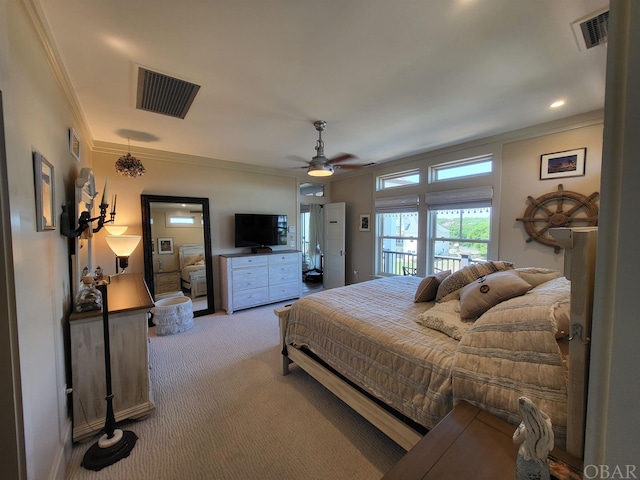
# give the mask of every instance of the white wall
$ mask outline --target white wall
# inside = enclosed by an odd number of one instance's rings
[[[554,249],[536,242],[525,243],[528,237],[521,222],[515,221],[525,213],[528,196],[537,197],[557,190],[559,182],[563,184],[565,189],[587,195],[599,190],[602,144],[602,112],[593,112],[589,114],[507,134],[416,156],[399,162],[366,168],[362,173],[336,177],[331,183],[332,201],[347,203],[347,240],[346,273],[348,283],[369,280],[374,273],[375,229],[370,232],[359,232],[358,227],[359,214],[370,213],[374,216],[374,200],[375,196],[420,194],[421,234],[426,237],[426,208],[424,204],[424,192],[486,185],[494,185],[493,212],[495,221],[492,233],[496,239],[489,257],[513,262],[518,266],[538,266],[563,270],[563,253],[554,254]],[[428,184],[428,166],[490,153],[494,156],[494,173],[490,175],[457,181]],[[540,180],[540,156],[543,154],[587,147],[586,176],[565,178],[560,182],[553,180]],[[414,168],[421,169],[421,184],[382,192],[375,192],[375,178],[380,175]],[[419,265],[418,274],[425,275],[424,265]],[[354,269],[359,271],[358,278],[353,274]]]
[[[522,222],[515,220],[522,217],[528,204],[527,197],[537,198],[541,195],[557,191],[558,185],[562,183],[564,190],[576,192],[586,196],[599,191],[601,170],[603,124],[593,125],[505,144],[502,151],[502,204],[500,214],[500,258],[511,261],[520,266],[536,265],[563,271],[563,253],[554,253],[554,249],[534,241],[527,243],[528,235],[524,229]],[[540,155],[574,149],[586,147],[586,172],[584,177],[574,177],[540,180]],[[582,223],[575,226],[586,226]],[[596,203],[600,200],[598,196]]]
[[[640,478],[640,418],[637,400],[640,396],[640,377],[638,366],[640,362],[640,323],[638,319],[638,273],[640,265],[638,206],[640,202],[640,135],[640,91],[637,87],[640,71],[640,3],[634,0],[616,0],[611,3],[609,49],[607,65],[607,80],[603,158],[601,223],[598,242],[590,373],[587,412],[585,463],[593,465],[608,465],[611,475],[617,465],[623,473],[617,478]],[[625,474],[628,465],[636,468],[633,477]],[[588,472],[592,479],[596,470],[593,466]]]
[[[234,213],[270,213],[287,214],[290,227],[298,224],[298,182],[296,178],[285,174],[273,174],[266,172],[258,172],[224,163],[181,155],[143,150],[139,153],[132,147],[132,154],[141,160],[146,170],[145,176],[134,178],[122,177],[115,170],[115,163],[119,156],[125,153],[127,148],[124,144],[118,153],[97,151],[93,153],[93,165],[97,190],[102,190],[107,175],[109,179],[109,192],[118,195],[116,223],[130,226],[126,234],[141,234],[141,194],[200,197],[209,199],[214,277],[214,293],[216,309],[220,308],[219,254],[244,251],[234,247]],[[94,265],[101,265],[106,275],[114,273],[115,267],[112,253],[104,239],[106,232],[100,231],[93,237]],[[130,257],[128,272],[144,272],[142,245]]]
[[[53,231],[37,232],[34,193],[34,176],[31,153],[35,148],[54,165],[56,216],[60,214],[60,205],[73,198],[70,186],[80,165],[71,155],[68,148],[68,131],[70,127],[80,130],[64,94],[53,76],[44,51],[21,3],[11,0],[0,0],[0,88],[3,93],[13,252],[21,382],[24,413],[25,447],[28,479],[64,478],[64,448],[70,444],[65,388],[64,324],[70,305],[70,293],[67,240],[60,235],[59,226]],[[85,159],[89,159],[88,150],[85,146],[81,154]]]

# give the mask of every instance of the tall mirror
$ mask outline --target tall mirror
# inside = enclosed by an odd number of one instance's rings
[[[211,243],[211,234],[208,198],[149,195],[141,195],[145,280],[152,296],[156,300],[179,291],[192,299],[194,316],[200,316],[214,312],[213,279]]]

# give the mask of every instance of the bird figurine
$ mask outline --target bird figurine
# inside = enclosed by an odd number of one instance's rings
[[[516,466],[516,480],[550,480],[550,474],[547,456],[554,446],[554,436],[552,428],[552,423],[549,416],[543,412],[527,397],[521,396],[518,400],[518,408],[522,421],[513,434],[513,443],[520,444]]]

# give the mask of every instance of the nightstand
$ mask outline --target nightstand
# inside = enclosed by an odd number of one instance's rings
[[[180,278],[180,271],[167,271],[165,272],[160,272],[154,273],[154,294],[160,294],[172,292],[181,291]]]

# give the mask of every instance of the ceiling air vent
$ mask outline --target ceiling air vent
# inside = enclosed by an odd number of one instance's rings
[[[605,10],[592,15],[582,20],[577,21],[573,25],[574,31],[579,44],[580,50],[592,48],[599,45],[606,44],[608,35],[609,11]]]
[[[137,97],[136,108],[152,112],[179,118],[184,119],[200,87],[194,84],[140,67],[139,66],[138,74]]]

